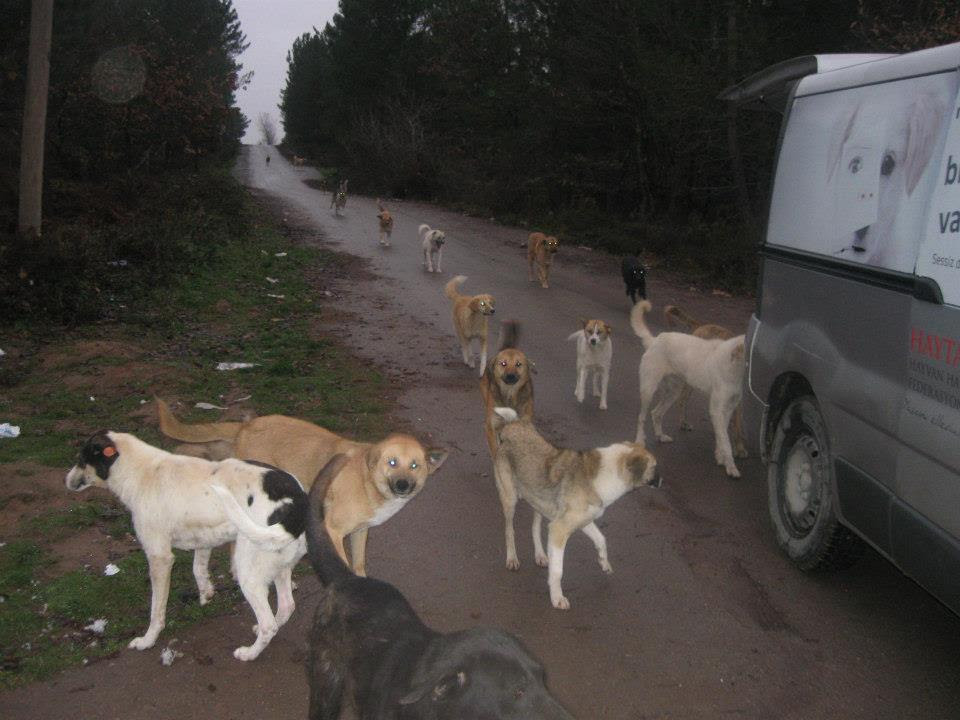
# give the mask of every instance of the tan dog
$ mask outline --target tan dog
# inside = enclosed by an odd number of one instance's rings
[[[471,296],[462,295],[458,291],[459,286],[466,280],[467,276],[459,275],[449,281],[444,288],[445,295],[452,301],[452,315],[454,327],[461,346],[464,363],[472,368],[476,367],[471,345],[474,339],[479,341],[481,350],[479,367],[481,376],[485,373],[488,348],[488,316],[495,314],[495,299],[490,294],[482,294]]]
[[[348,563],[342,539],[350,535],[354,571],[361,575],[365,573],[365,552],[367,529],[386,521],[422,490],[427,476],[440,467],[447,455],[445,450],[437,448],[426,449],[412,436],[394,434],[375,444],[351,441],[312,423],[282,415],[262,416],[246,422],[186,424],[176,420],[166,403],[157,398],[161,432],[170,438],[196,444],[215,443],[220,452],[230,450],[227,456],[262,462],[275,466],[297,477],[308,491],[319,472],[333,456],[340,453],[365,459],[359,463],[350,463],[334,482],[335,491],[326,515],[328,527],[344,560]],[[393,458],[398,464],[388,473],[380,466]],[[410,469],[410,462],[415,462],[417,467]],[[401,474],[407,482],[399,481]]]
[[[548,519],[548,554],[544,556],[539,522],[535,522],[533,540],[538,564],[549,564],[548,580],[551,602],[556,609],[568,609],[570,605],[561,588],[564,551],[568,539],[577,530],[582,530],[595,545],[600,566],[606,574],[613,573],[607,555],[605,538],[594,523],[606,509],[624,494],[637,487],[646,486],[660,487],[661,482],[655,458],[640,445],[625,442],[585,451],[556,448],[541,436],[529,419],[519,419],[516,412],[509,408],[495,408],[497,419],[496,427],[500,441],[495,463],[495,477],[501,493],[517,488],[504,506],[505,516],[506,564],[509,569],[519,568],[513,529],[513,511],[519,496],[528,501],[535,511],[535,519],[542,515]]]
[[[704,339],[715,339],[726,340],[734,336],[733,332],[723,326],[716,324],[702,324],[678,306],[669,305],[664,308],[664,314],[667,325],[671,328],[683,328],[694,336]],[[748,456],[744,441],[742,425],[742,406],[738,403],[732,418],[732,426],[734,450],[734,456],[744,458]],[[679,398],[680,414],[680,430],[690,431],[694,428],[687,420],[687,404],[693,389],[685,382]]]
[[[487,366],[480,380],[480,388],[485,408],[485,436],[491,453],[491,457],[495,459],[498,441],[494,428],[494,407],[508,407],[515,410],[522,419],[532,419],[534,404],[533,382],[531,375],[532,368],[527,356],[517,348],[519,329],[517,321],[507,321],[502,324],[498,352]]]
[[[379,211],[377,215],[379,222],[379,241],[382,246],[390,246],[390,239],[394,225],[394,221],[391,214],[381,203],[377,198],[377,204]]]
[[[295,155],[293,155],[293,157],[292,161],[294,166],[303,166],[305,161],[306,160],[302,157]]]
[[[549,274],[553,256],[559,250],[559,240],[553,236],[548,236],[540,232],[532,232],[528,238],[528,260],[529,280],[539,280],[541,287],[548,288]]]

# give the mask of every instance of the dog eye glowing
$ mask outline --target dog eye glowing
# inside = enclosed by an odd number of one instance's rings
[[[849,164],[849,169],[851,173],[856,174],[860,170],[862,163],[860,156],[852,158]]]
[[[411,463],[410,468],[412,469],[416,469],[418,466],[417,461],[416,463],[415,461]]]
[[[500,365],[504,367],[506,367],[507,364],[506,361],[500,361]]]
[[[392,467],[396,467],[397,465],[397,460],[394,458],[392,458],[388,460],[388,464]]]
[[[883,158],[881,166],[881,175],[888,176],[892,173],[896,165],[896,160],[892,153],[886,153]]]

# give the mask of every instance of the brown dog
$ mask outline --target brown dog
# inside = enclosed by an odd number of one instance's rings
[[[488,347],[488,318],[495,313],[495,299],[489,293],[470,296],[460,294],[457,289],[468,277],[459,275],[449,281],[444,288],[445,295],[452,301],[452,315],[454,327],[461,346],[464,363],[472,368],[476,367],[471,345],[474,339],[478,340],[481,348],[479,369],[482,377],[486,367]]]
[[[548,288],[549,274],[553,256],[559,250],[559,240],[553,236],[548,236],[540,232],[532,232],[528,238],[528,250],[529,280],[539,280],[541,287]]]
[[[379,222],[379,241],[381,245],[390,246],[390,239],[394,225],[394,221],[391,214],[381,203],[377,198],[377,204],[379,211],[377,215]]]
[[[337,454],[347,454],[351,460],[331,486],[325,517],[329,531],[344,562],[348,562],[344,548],[343,538],[350,536],[354,572],[360,575],[365,574],[365,550],[368,528],[381,524],[392,516],[421,491],[427,479],[446,459],[447,452],[440,448],[424,448],[420,442],[408,435],[394,434],[377,443],[361,443],[344,438],[315,424],[283,415],[262,416],[246,422],[229,422],[202,424],[186,424],[177,420],[166,403],[156,398],[161,432],[170,438],[194,444],[214,444],[218,453],[229,452],[224,456],[267,463],[298,477],[307,490],[326,463]]]
[[[716,324],[702,324],[678,306],[668,305],[664,308],[664,315],[668,327],[682,329],[697,337],[704,339],[716,339],[725,340],[734,337],[734,333],[723,326]],[[735,457],[748,457],[743,437],[741,405],[738,404],[732,419],[734,453]],[[681,418],[680,423],[681,430],[689,431],[693,429],[686,417],[687,403],[692,392],[690,385],[685,385],[679,400]]]
[[[485,413],[484,431],[492,457],[495,457],[498,445],[494,424],[495,419],[494,407],[508,407],[514,409],[522,419],[532,419],[534,403],[533,383],[531,373],[531,366],[526,356],[518,347],[519,324],[515,321],[507,321],[502,324],[498,352],[487,366],[480,380],[480,388],[484,403]]]

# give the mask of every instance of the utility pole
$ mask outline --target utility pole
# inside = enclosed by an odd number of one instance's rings
[[[32,0],[29,50],[22,132],[20,175],[18,231],[26,235],[39,236],[41,232],[44,147],[48,93],[53,10],[54,0]]]

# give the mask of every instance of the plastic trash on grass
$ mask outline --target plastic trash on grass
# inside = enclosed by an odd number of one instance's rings
[[[11,425],[10,423],[6,422],[0,424],[0,438],[17,438],[20,434],[20,426]]]
[[[104,576],[111,576],[115,575],[120,572],[120,568],[116,565],[112,563],[106,565],[104,572]]]
[[[221,362],[217,364],[216,369],[220,371],[226,371],[251,368],[260,364],[258,363],[236,362]]]

